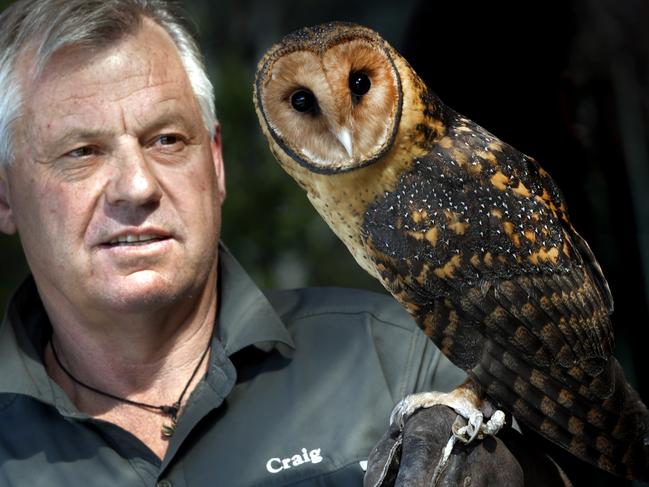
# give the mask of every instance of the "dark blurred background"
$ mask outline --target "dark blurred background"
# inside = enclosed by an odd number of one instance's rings
[[[335,285],[381,289],[358,267],[342,245],[311,208],[305,196],[274,161],[259,130],[251,98],[255,64],[269,46],[294,29],[331,20],[355,21],[376,29],[406,57],[424,80],[447,104],[542,163],[563,189],[575,227],[589,242],[604,269],[615,299],[616,354],[645,402],[649,404],[649,376],[643,363],[647,350],[649,278],[649,26],[648,0],[583,0],[528,2],[381,0],[368,1],[260,0],[227,1],[187,0],[183,4],[200,35],[217,96],[217,110],[222,125],[228,192],[224,210],[223,239],[261,286],[292,287],[307,285]],[[17,238],[0,237],[0,309],[27,271]],[[588,485],[614,485],[607,479],[591,479]],[[0,0],[0,9],[12,2]]]

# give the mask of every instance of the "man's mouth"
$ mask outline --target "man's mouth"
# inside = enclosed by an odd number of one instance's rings
[[[127,234],[115,238],[109,241],[106,245],[111,246],[134,246],[145,245],[149,243],[157,241],[165,240],[169,237],[159,235],[151,234],[143,234],[139,235],[131,234]]]

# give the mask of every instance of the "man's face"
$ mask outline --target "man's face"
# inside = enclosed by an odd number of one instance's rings
[[[210,139],[179,56],[169,36],[158,26],[146,19],[138,33],[94,55],[71,49],[56,54],[37,81],[25,83],[24,104],[16,135],[16,161],[3,174],[0,184],[0,230],[10,233],[17,228],[30,267],[46,304],[81,313],[83,318],[121,313],[145,313],[200,294],[210,276],[215,277],[217,244],[220,226],[220,207],[224,196],[223,173],[219,138]]]

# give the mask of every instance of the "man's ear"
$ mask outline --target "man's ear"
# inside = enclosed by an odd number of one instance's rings
[[[222,203],[226,197],[225,180],[223,158],[222,154],[221,131],[220,126],[217,122],[214,129],[214,134],[210,144],[216,173],[220,199]]]
[[[16,233],[16,226],[14,220],[10,199],[7,170],[6,166],[0,167],[0,232],[10,235]]]

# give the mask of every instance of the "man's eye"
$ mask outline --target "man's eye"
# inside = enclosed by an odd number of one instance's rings
[[[90,156],[96,154],[96,149],[90,146],[84,146],[73,150],[67,153],[66,156],[76,158],[81,158]]]
[[[161,154],[174,154],[183,152],[187,144],[186,138],[182,135],[170,133],[172,134],[163,134],[155,137],[149,147],[153,150],[158,152]]]
[[[162,135],[157,138],[157,143],[164,146],[174,145],[183,141],[181,139],[179,136],[171,134],[164,134],[166,135]]]

